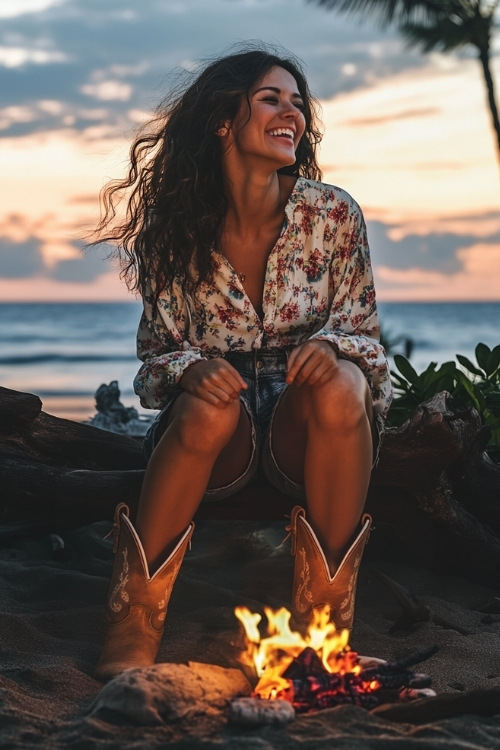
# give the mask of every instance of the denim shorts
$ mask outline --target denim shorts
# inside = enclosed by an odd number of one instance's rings
[[[305,502],[305,493],[304,486],[293,481],[280,470],[272,450],[272,428],[275,411],[287,386],[285,379],[290,349],[263,349],[246,352],[228,352],[224,358],[237,370],[248,386],[247,390],[241,392],[240,400],[250,420],[252,449],[248,465],[242,474],[227,486],[207,489],[203,501],[215,501],[224,499],[239,491],[254,479],[260,468],[270,483],[282,492],[299,501]],[[149,458],[166,428],[170,411],[176,399],[183,392],[179,390],[160,411],[145,436],[144,445],[145,457]]]

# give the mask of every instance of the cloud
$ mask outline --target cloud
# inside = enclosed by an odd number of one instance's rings
[[[78,258],[62,260],[56,264],[49,274],[49,278],[59,281],[68,282],[90,283],[96,280],[100,276],[104,274],[109,273],[113,270],[113,264],[104,257],[102,251],[101,252],[96,248],[92,248]]]
[[[34,237],[24,241],[15,242],[7,238],[0,239],[0,276],[10,279],[25,278],[35,275],[44,270],[44,264],[41,252],[40,241]]]
[[[101,113],[102,120],[119,128],[130,110],[149,111],[161,100],[171,80],[170,74],[176,67],[193,68],[193,61],[218,54],[244,39],[257,39],[284,46],[304,61],[312,90],[322,98],[368,85],[396,70],[421,66],[424,58],[406,50],[394,31],[382,32],[371,25],[363,25],[301,0],[265,0],[256,3],[245,0],[184,0],[180,3],[145,0],[131,8],[119,8],[116,3],[97,3],[93,0],[65,0],[54,5],[47,2],[31,6],[33,12],[5,17],[0,32],[0,109],[10,106],[27,107],[34,112],[39,99],[60,101],[67,117],[69,108],[74,119],[73,128],[84,129],[87,124],[79,114],[90,96],[109,105]],[[12,122],[9,134],[20,134],[61,127],[63,116],[44,117],[39,111],[36,119]]]
[[[478,243],[470,247],[461,249],[458,254],[462,267],[457,273],[445,273],[438,271],[431,271],[420,268],[412,268],[403,270],[382,266],[377,268],[376,274],[378,298],[382,301],[422,301],[439,299],[441,301],[468,301],[483,300],[500,301],[500,287],[498,281],[500,277],[500,244]]]
[[[500,231],[499,214],[494,217],[485,216],[497,221],[496,229],[482,237],[480,222],[475,233],[466,232],[458,233],[448,232],[432,233],[425,236],[410,233],[398,239],[391,238],[394,226],[378,221],[367,221],[369,238],[378,294],[381,300],[402,299],[431,299],[437,296],[447,299],[500,299]],[[82,241],[70,240],[61,234],[57,240],[52,237],[53,231],[50,216],[37,222],[19,215],[10,215],[0,226],[0,288],[9,280],[25,283],[25,290],[21,297],[31,297],[34,284],[39,296],[41,287],[52,290],[53,299],[70,299],[68,289],[78,288],[78,299],[95,299],[99,288],[107,298],[127,298],[118,281],[119,273],[114,263],[106,257],[108,250],[104,245],[82,252]],[[77,197],[76,205],[86,205],[94,196],[83,194]],[[20,293],[21,284],[13,284],[10,294]],[[110,283],[110,290],[106,292],[106,285]]]
[[[117,273],[113,271],[100,275],[93,283],[63,282],[43,277],[31,277],[27,279],[4,279],[0,277],[0,297],[3,302],[17,302],[21,300],[47,302],[60,301],[75,302],[134,301],[135,297],[128,291],[124,283],[120,281]]]
[[[418,108],[409,109],[394,113],[389,113],[371,116],[348,120],[342,124],[348,127],[361,127],[382,124],[389,122],[394,122],[395,120],[410,119],[417,118],[439,113],[439,109],[436,107]]]
[[[68,204],[79,205],[86,205],[95,206],[96,200],[96,195],[92,193],[87,194],[78,194],[68,197]]]
[[[500,211],[497,215],[497,231],[482,234],[480,224],[477,220],[472,232],[459,233],[450,231],[435,231],[424,234],[408,233],[404,234],[396,233],[396,238],[392,235],[393,227],[382,222],[373,220],[367,222],[369,240],[373,262],[381,266],[404,270],[415,269],[435,270],[448,273],[456,273],[463,269],[464,262],[463,249],[476,244],[478,239],[478,235],[482,235],[486,241],[487,246],[500,246]]]
[[[106,258],[107,252],[105,247],[89,249],[86,253],[81,250],[81,243],[68,243],[60,248],[58,259],[44,254],[44,243],[41,238],[32,236],[16,240],[4,235],[0,237],[0,279],[40,279],[83,284],[90,284],[103,275],[113,272],[118,275],[111,261]],[[74,257],[67,257],[73,252]],[[23,237],[20,229],[19,237]]]
[[[500,235],[500,211],[496,210],[480,211],[474,213],[467,213],[463,212],[455,216],[442,215],[436,218],[430,217],[424,222],[420,217],[417,221],[410,219],[399,225],[392,226],[388,231],[388,236],[391,240],[398,241],[411,234],[422,237],[431,234],[443,234],[450,233],[462,237],[469,235],[478,238],[492,238]]]
[[[14,68],[24,66],[29,63],[39,65],[50,63],[63,63],[69,58],[62,52],[39,49],[24,48],[19,46],[0,46],[0,65],[10,68]]]
[[[6,18],[18,16],[35,12],[39,12],[51,6],[61,2],[61,0],[2,0],[0,7],[0,18]]]
[[[127,101],[131,98],[133,89],[129,84],[114,80],[104,80],[95,83],[87,84],[81,87],[82,92],[86,95],[97,99],[101,101]]]

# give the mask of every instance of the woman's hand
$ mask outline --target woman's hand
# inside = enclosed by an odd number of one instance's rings
[[[191,365],[185,370],[178,384],[187,392],[216,406],[223,406],[239,398],[242,389],[247,389],[247,385],[235,368],[222,358],[216,358],[208,360],[202,360]]]
[[[319,386],[324,384],[334,376],[338,368],[338,358],[333,348],[328,342],[319,340],[310,340],[293,349],[288,359],[286,383],[293,384],[299,387],[305,384],[312,386]]]

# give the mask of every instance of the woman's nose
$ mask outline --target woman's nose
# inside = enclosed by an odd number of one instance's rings
[[[291,102],[286,102],[288,103],[284,103],[283,108],[282,115],[289,118],[291,117],[294,119],[301,114],[295,105]]]

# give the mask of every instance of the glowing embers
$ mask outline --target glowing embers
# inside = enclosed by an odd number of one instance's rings
[[[258,627],[262,619],[260,614],[252,612],[244,607],[238,607],[234,612],[245,628],[247,649],[242,658],[244,663],[255,668],[259,680],[253,692],[255,698],[285,700],[291,703],[297,711],[309,711],[349,703],[371,709],[383,703],[399,700],[407,700],[436,693],[428,690],[430,678],[426,675],[412,673],[407,667],[429,657],[434,650],[396,662],[386,662],[376,659],[368,660],[368,667],[362,668],[358,654],[350,649],[348,641],[349,630],[337,631],[329,619],[330,612],[328,607],[315,611],[314,619],[304,635],[290,628],[291,613],[284,608],[274,611],[269,608],[264,609],[268,622],[266,636],[262,636]]]

